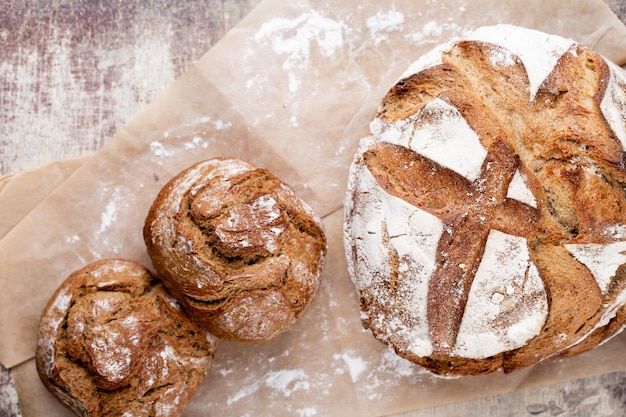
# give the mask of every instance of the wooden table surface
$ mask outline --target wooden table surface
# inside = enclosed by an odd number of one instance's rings
[[[96,151],[116,132],[171,83],[247,14],[261,0],[133,0],[118,2],[111,0],[66,0],[32,1],[2,0],[0,7],[0,176],[15,173],[51,162]],[[450,405],[401,414],[405,417],[484,416],[626,416],[626,371],[607,374]],[[17,417],[21,415],[10,372],[0,365],[0,417]],[[622,0],[604,0],[621,20],[626,24],[626,2]]]

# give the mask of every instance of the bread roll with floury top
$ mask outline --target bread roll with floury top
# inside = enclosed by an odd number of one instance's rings
[[[216,346],[216,339],[192,323],[174,298],[145,267],[133,261],[118,259],[106,259],[89,264],[74,272],[61,284],[45,308],[40,322],[36,355],[36,366],[41,380],[50,392],[77,415],[87,417],[112,416],[140,416],[171,417],[181,416],[204,378],[212,362]]]
[[[184,170],[169,181],[158,194],[145,221],[144,239],[155,269],[194,321],[219,338],[241,342],[262,342],[273,338],[290,328],[310,303],[319,285],[326,249],[326,239],[321,221],[306,203],[298,198],[293,190],[267,170],[238,159],[228,158],[214,158],[196,164]]]
[[[441,376],[477,375],[500,370],[511,372],[553,357],[563,357],[586,351],[609,339],[623,328],[626,297],[626,159],[626,77],[622,69],[575,41],[515,26],[486,26],[441,46],[417,60],[388,92],[370,126],[371,136],[362,140],[350,170],[345,206],[344,239],[350,275],[359,293],[363,325],[400,355]]]

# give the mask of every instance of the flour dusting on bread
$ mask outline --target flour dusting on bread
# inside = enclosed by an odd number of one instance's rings
[[[326,249],[326,239],[321,221],[308,205],[296,196],[293,190],[268,171],[241,160],[223,157],[200,162],[180,172],[165,185],[153,203],[145,222],[144,239],[154,266],[166,285],[196,323],[220,338],[238,341],[261,342],[275,337],[290,328],[310,302],[318,287]]]
[[[394,348],[396,352],[438,374],[447,376],[487,373],[502,369],[507,373],[555,356],[568,355],[591,348],[623,328],[623,316],[617,314],[626,297],[626,236],[621,231],[626,221],[626,172],[623,161],[626,126],[626,77],[623,70],[573,40],[507,24],[482,28],[444,44],[417,60],[388,92],[370,126],[371,136],[362,140],[350,170],[345,206],[344,237],[349,272],[360,296],[363,323],[378,339]]]

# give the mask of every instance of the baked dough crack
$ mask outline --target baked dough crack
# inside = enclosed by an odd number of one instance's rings
[[[417,61],[386,94],[370,127],[371,135],[362,140],[350,170],[345,215],[344,236],[349,272],[359,292],[364,323],[378,339],[392,346],[401,355],[441,374],[472,374],[504,369],[506,373],[565,352],[581,352],[618,330],[625,298],[622,251],[626,250],[626,203],[624,166],[626,74],[599,55],[573,41],[507,25],[477,29],[463,39],[451,41]],[[387,289],[391,276],[397,284],[397,292]]]
[[[172,178],[161,191],[151,207],[144,226],[144,239],[156,270],[193,320],[216,336],[232,340],[258,342],[278,335],[292,325],[309,303],[317,288],[326,250],[326,241],[321,221],[305,203],[297,198],[293,190],[268,171],[241,160],[229,158],[216,158],[197,163]]]

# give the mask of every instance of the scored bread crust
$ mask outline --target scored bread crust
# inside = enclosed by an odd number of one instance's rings
[[[88,265],[72,273],[57,290],[44,309],[39,326],[36,365],[41,380],[50,392],[77,415],[93,417],[131,414],[135,416],[181,416],[210,367],[216,346],[216,339],[192,324],[175,299],[145,267],[135,262],[121,259],[105,259]]]
[[[508,373],[554,356],[569,356],[590,349],[622,330],[624,323],[626,244],[626,171],[623,144],[626,140],[626,77],[621,69],[589,49],[570,40],[508,25],[483,28],[442,46],[418,60],[387,93],[371,126],[371,136],[362,140],[350,170],[345,212],[344,238],[350,274],[360,295],[363,323],[381,341],[393,347],[397,353],[440,375],[471,375],[503,370]]]
[[[234,158],[215,158],[195,164],[172,178],[161,190],[149,211],[144,228],[144,239],[155,269],[192,318],[201,326],[220,338],[245,342],[261,342],[275,337],[288,329],[310,303],[318,287],[326,250],[326,239],[321,221],[306,203],[299,199],[291,189],[267,170]]]

